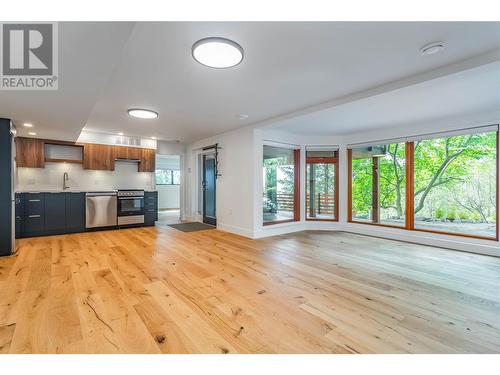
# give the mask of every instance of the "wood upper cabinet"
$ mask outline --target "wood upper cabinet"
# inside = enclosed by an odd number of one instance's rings
[[[142,150],[143,149],[134,147],[118,146],[113,146],[114,153],[115,159],[134,160],[141,160],[142,154]]]
[[[140,161],[138,171],[141,172],[154,172],[155,170],[155,163],[156,151],[153,149],[140,149],[141,153]]]
[[[45,164],[45,159],[44,150],[45,144],[44,140],[31,138],[18,137],[15,139],[16,147],[16,163],[17,167],[40,168],[44,168]]]
[[[84,169],[97,170],[103,170],[114,171],[115,167],[115,161],[114,148],[113,146],[97,144],[84,144]]]

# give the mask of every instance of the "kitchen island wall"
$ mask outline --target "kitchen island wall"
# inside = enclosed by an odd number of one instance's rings
[[[63,188],[63,173],[68,172],[70,190],[89,191],[96,191],[122,189],[135,189],[154,190],[154,173],[137,171],[137,163],[129,162],[116,162],[115,171],[104,171],[84,170],[81,164],[61,163],[46,163],[45,168],[17,168],[17,172],[16,191],[58,190]]]

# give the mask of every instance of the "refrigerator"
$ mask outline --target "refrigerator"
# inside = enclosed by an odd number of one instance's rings
[[[15,127],[10,119],[0,118],[0,256],[7,256],[15,254],[16,250],[15,233],[15,180],[15,145],[14,141],[15,133]]]

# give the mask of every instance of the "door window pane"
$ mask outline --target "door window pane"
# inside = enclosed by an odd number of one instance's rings
[[[496,234],[496,184],[497,178],[496,155],[496,131],[478,134],[464,135],[419,141],[414,143],[414,174],[415,178],[414,197],[415,228],[419,229],[460,234],[481,236],[494,238]]]
[[[291,220],[295,220],[294,214],[295,202],[295,165],[296,161],[294,155],[294,150],[290,149],[264,145],[263,148],[263,223],[268,223]]]
[[[405,150],[405,142],[386,145],[377,145],[352,149],[352,220],[362,222],[395,226],[405,226],[406,159]]]

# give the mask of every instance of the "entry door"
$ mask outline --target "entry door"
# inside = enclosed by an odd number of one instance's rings
[[[203,155],[203,180],[202,184],[203,190],[203,222],[212,225],[216,226],[216,171],[215,158],[211,155]]]

